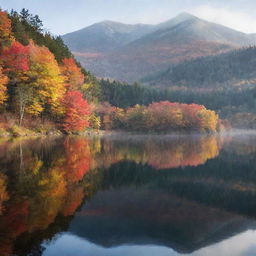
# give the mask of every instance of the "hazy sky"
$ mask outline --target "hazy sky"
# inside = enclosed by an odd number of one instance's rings
[[[134,24],[135,23],[146,23],[155,24],[169,19],[184,11],[189,12],[199,17],[225,25],[236,29],[242,31],[250,33],[256,33],[256,0],[0,0],[0,7],[5,10],[9,9],[21,10],[23,7],[28,9],[33,13],[39,15],[44,22],[46,28],[55,34],[62,34],[83,28],[94,23],[104,20],[111,20]]]

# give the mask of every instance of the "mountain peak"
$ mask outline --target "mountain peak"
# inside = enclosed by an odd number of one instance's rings
[[[181,13],[174,18],[175,19],[180,19],[184,20],[193,19],[197,18],[197,17],[187,12],[183,12]]]
[[[195,16],[186,12],[183,12],[181,13],[175,17],[171,19],[157,25],[157,29],[163,29],[170,28],[170,27],[178,25],[180,23],[190,20],[196,20],[200,19]]]
[[[120,22],[118,22],[110,20],[104,20],[104,21],[97,23],[99,24],[114,25],[121,25],[119,24],[125,25]]]

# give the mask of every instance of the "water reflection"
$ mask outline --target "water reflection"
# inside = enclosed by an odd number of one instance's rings
[[[197,166],[203,164],[208,160],[218,156],[224,142],[222,137],[210,136],[165,136],[161,137],[155,136],[147,137],[149,136],[142,136],[134,137],[132,136],[127,138],[113,137],[104,140],[102,144],[102,154],[98,155],[97,163],[105,167],[117,162],[124,161],[122,160],[132,161],[138,164],[146,164],[156,169],[166,169],[178,167],[193,166]]]
[[[176,252],[170,248],[164,246],[154,245],[135,245],[129,246],[125,245],[119,246],[112,248],[107,248],[101,247],[82,239],[72,235],[68,234],[62,236],[47,247],[44,256],[66,255],[79,256],[81,255],[81,251],[86,252],[84,255],[97,256],[103,256],[107,255],[118,256],[122,255],[123,256],[139,256],[143,255],[152,256],[158,255],[165,256],[179,256],[183,255],[192,256],[210,256],[223,255],[230,256],[228,255],[237,256],[251,256],[255,255],[256,247],[255,238],[256,240],[256,232],[252,231],[247,231],[235,237],[230,238],[220,243],[201,249],[190,254],[180,254]]]
[[[5,141],[0,144],[0,255],[86,255],[121,255],[134,255],[138,252],[142,252],[146,255],[182,255],[182,253],[195,253],[192,255],[203,255],[204,250],[221,255],[226,255],[219,248],[221,240],[232,244],[232,236],[255,228],[256,204],[256,158],[256,136],[248,135],[244,137],[236,136],[143,136],[123,138],[119,137],[95,138],[70,137],[64,138]],[[256,238],[254,231],[248,239],[244,236],[243,248],[249,251],[254,250],[256,243],[252,245],[251,237]],[[232,255],[248,255],[241,253]],[[217,248],[213,244],[218,243]]]

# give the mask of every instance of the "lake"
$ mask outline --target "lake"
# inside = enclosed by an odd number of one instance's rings
[[[43,138],[25,140],[17,139],[12,141],[2,140],[0,146],[0,255],[55,256],[173,256],[183,255],[202,256],[249,256],[256,255],[256,132],[238,132],[220,135],[128,135],[106,136],[101,138],[93,137],[67,137]]]

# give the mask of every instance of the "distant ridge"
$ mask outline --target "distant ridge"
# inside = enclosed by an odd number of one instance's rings
[[[256,44],[256,35],[243,33],[224,26],[206,21],[188,13],[182,13],[174,18],[162,23],[156,25],[140,24],[130,25],[112,21],[104,21],[63,36],[65,42],[85,67],[98,76],[105,77],[131,82],[136,81],[149,74],[169,67],[172,65],[191,59],[199,57],[219,54],[225,52],[242,47]]]
[[[224,54],[212,56],[198,58],[181,63],[160,72],[150,75],[142,80],[143,83],[153,86],[183,88],[189,88],[193,89],[198,88],[208,88],[214,90],[224,88],[236,88],[246,89],[254,87],[256,83],[256,47],[250,47],[233,51]]]
[[[134,25],[125,24],[117,22],[107,20],[102,22],[94,24],[90,26],[74,32],[64,35],[63,38],[64,40],[73,51],[83,51],[88,52],[92,51],[97,52],[106,52],[117,49],[126,44],[137,39],[146,34],[152,31],[153,26],[151,25],[138,24]]]

